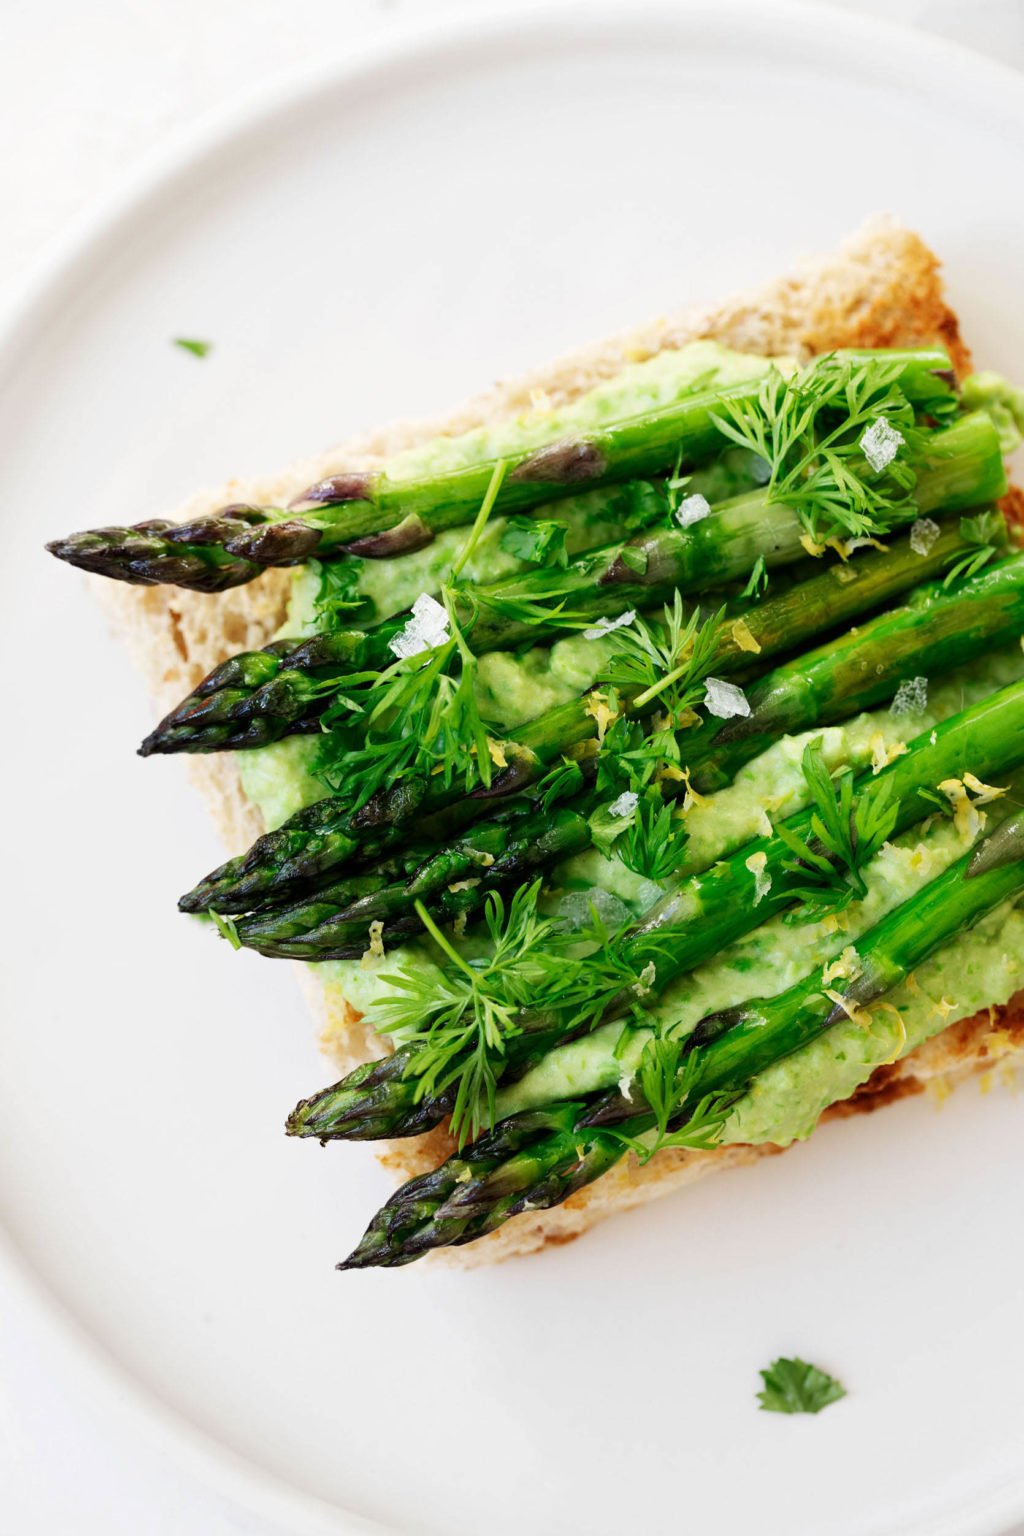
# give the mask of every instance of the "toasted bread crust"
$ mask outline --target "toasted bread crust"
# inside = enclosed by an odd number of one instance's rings
[[[446,418],[398,424],[361,437],[279,474],[238,479],[196,495],[173,515],[182,520],[235,501],[282,505],[313,481],[352,467],[376,464],[392,453],[440,434],[458,434],[489,419],[514,416],[530,408],[532,393],[541,388],[557,404],[574,398],[631,362],[699,338],[711,338],[741,350],[806,357],[839,347],[941,344],[948,349],[958,375],[970,369],[970,356],[942,291],[937,259],[918,236],[888,219],[875,219],[830,257],[807,262],[792,275],[717,305],[695,308],[612,338],[513,380],[497,385]],[[97,591],[163,710],[169,708],[230,654],[266,644],[284,620],[290,583],[287,571],[269,571],[256,581],[214,597],[168,588],[140,588],[93,579]],[[602,1179],[551,1211],[521,1215],[481,1241],[443,1254],[444,1261],[472,1267],[573,1239],[606,1215],[646,1202],[716,1170],[740,1165],[780,1150],[772,1147],[729,1146],[710,1152],[665,1150],[642,1169],[631,1154]],[[865,1112],[938,1083],[951,1084],[1000,1060],[1005,1065],[1024,1054],[1024,992],[1005,1005],[952,1025],[902,1061],[879,1070],[853,1096],[826,1113],[836,1117]],[[214,755],[191,758],[189,766],[230,851],[241,851],[264,829],[257,811],[245,799],[233,757]],[[305,991],[322,1024],[322,1046],[342,1071],[382,1050],[380,1038],[345,1000],[321,986],[313,967],[299,966]],[[381,1162],[403,1180],[438,1164],[453,1144],[440,1128],[420,1138],[381,1144]],[[1024,495],[1012,491],[1005,510],[1024,528]]]

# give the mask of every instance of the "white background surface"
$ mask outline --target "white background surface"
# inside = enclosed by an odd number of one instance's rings
[[[0,202],[0,304],[6,305],[48,245],[173,132],[281,72],[349,49],[435,15],[479,14],[488,1],[440,0],[95,0],[86,7],[71,0],[5,0],[0,55]],[[43,1338],[17,1298],[0,1296],[0,1528],[29,1536],[60,1531],[82,1536],[138,1533],[264,1536],[273,1529],[214,1496],[127,1424],[97,1413],[61,1369],[61,1352]],[[1024,4],[1013,0],[851,0],[848,7],[915,23],[1024,67]]]

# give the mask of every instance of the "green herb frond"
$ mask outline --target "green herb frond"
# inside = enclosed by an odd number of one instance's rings
[[[948,562],[949,568],[942,585],[947,588],[965,581],[978,574],[1003,550],[1005,543],[1005,523],[997,511],[988,510],[960,520],[960,532],[963,542],[970,547],[964,552],[954,551]]]
[[[644,878],[660,883],[668,880],[679,870],[685,858],[688,835],[684,822],[672,805],[663,801],[655,790],[654,797],[646,794],[639,799],[631,825],[615,844],[614,851],[626,868]]]
[[[914,407],[899,387],[901,362],[878,358],[860,360],[828,355],[787,379],[774,369],[766,376],[755,402],[727,402],[713,420],[727,439],[756,453],[769,468],[768,499],[793,506],[816,542],[835,537],[879,537],[914,511],[911,495],[917,478],[911,462],[920,438]],[[883,470],[873,470],[860,445],[864,432],[880,420],[899,433],[904,443],[896,457]],[[937,380],[935,401],[926,403],[930,414],[949,415],[946,395],[956,409],[952,391],[942,392]]]
[[[790,877],[786,893],[802,904],[793,917],[797,921],[814,921],[845,908],[853,899],[862,899],[868,892],[861,872],[890,836],[897,821],[898,807],[888,780],[878,793],[853,799],[853,773],[847,768],[834,780],[823,759],[821,737],[808,742],[803,754],[802,770],[811,799],[813,844],[780,823],[774,831],[795,856],[782,865]]]
[[[308,562],[308,568],[318,582],[317,594],[314,603],[314,613],[319,632],[333,632],[352,622],[357,614],[364,621],[373,616],[374,604],[359,593],[360,561],[353,557],[343,557],[325,563],[311,558]]]
[[[491,952],[483,958],[467,959],[447,939],[419,901],[415,906],[421,920],[448,963],[426,972],[412,964],[382,978],[395,992],[379,1004],[379,1028],[418,1048],[409,1069],[417,1078],[417,1097],[441,1094],[457,1083],[451,1126],[461,1145],[486,1122],[494,1124],[496,1064],[503,1057],[507,1040],[518,1032],[517,1015],[532,999],[534,986],[548,975],[542,949],[554,926],[538,912],[540,880],[517,891],[507,907],[498,893],[489,894],[484,912]]]
[[[604,666],[597,680],[632,695],[632,709],[642,709],[655,702],[673,725],[680,727],[701,697],[703,680],[712,670],[718,657],[723,610],[702,620],[699,608],[687,614],[678,590],[671,605],[665,605],[663,623],[655,627],[639,619],[616,633],[618,648]]]
[[[768,588],[769,578],[763,554],[758,556],[751,571],[750,577],[741,594],[742,599],[754,599],[764,596]]]
[[[453,1132],[462,1142],[494,1122],[496,1081],[508,1040],[519,1033],[522,1009],[550,1011],[554,1028],[567,1034],[595,1025],[615,999],[624,999],[636,1019],[645,1019],[643,1000],[654,985],[656,962],[649,958],[639,971],[620,932],[609,930],[593,907],[590,926],[569,932],[539,910],[542,881],[520,887],[507,905],[497,893],[489,893],[485,909],[487,953],[469,959],[458,951],[419,901],[416,912],[443,955],[439,970],[406,966],[382,978],[394,993],[379,1004],[379,1028],[416,1048],[407,1071],[417,1079],[417,1098],[455,1090],[452,1118]]]
[[[324,685],[335,696],[321,716],[322,736],[313,772],[354,811],[367,804],[374,795],[408,777],[439,778],[446,789],[461,778],[467,793],[478,784],[490,786],[492,774],[489,734],[476,697],[478,662],[465,637],[477,610],[460,576],[481,536],[492,511],[504,473],[504,461],[498,461],[476,519],[439,595],[447,615],[449,640],[413,656],[399,659],[382,671],[350,675],[341,683]],[[342,606],[347,600],[347,585],[333,601]]]
[[[698,1097],[696,1087],[699,1071],[699,1056],[685,1051],[685,1042],[677,1037],[655,1036],[644,1045],[637,1074],[643,1097],[656,1120],[653,1137],[649,1132],[639,1137],[625,1130],[617,1133],[643,1163],[667,1147],[709,1150],[718,1145],[730,1110],[738,1095],[734,1093],[708,1093]]]
[[[516,516],[510,516],[507,521],[499,539],[501,550],[519,560],[545,567],[566,567],[568,559],[566,545],[567,525],[562,521]]]
[[[761,1410],[788,1414],[805,1413],[815,1414],[846,1395],[846,1390],[837,1379],[801,1359],[780,1357],[760,1372],[764,1385],[757,1397]]]
[[[576,795],[584,787],[585,777],[580,764],[564,756],[530,789],[530,797],[541,806],[544,811],[549,811],[557,804]]]

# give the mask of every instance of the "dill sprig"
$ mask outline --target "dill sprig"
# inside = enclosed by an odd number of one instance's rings
[[[425,972],[413,962],[381,977],[394,992],[379,1003],[375,1022],[382,1031],[397,1035],[402,1046],[416,1047],[407,1071],[417,1079],[416,1098],[440,1095],[456,1085],[451,1130],[461,1143],[494,1122],[498,1068],[505,1055],[508,1040],[519,1034],[522,1010],[556,1010],[560,1026],[567,1034],[596,1023],[614,999],[628,993],[637,1013],[648,988],[628,956],[620,933],[609,930],[593,907],[590,927],[569,932],[540,912],[541,879],[519,888],[507,905],[498,893],[489,893],[485,908],[485,954],[461,954],[419,901],[415,911],[442,954],[440,968]]]
[[[769,468],[768,495],[770,501],[787,503],[796,510],[815,543],[834,537],[879,537],[914,510],[911,495],[917,478],[911,461],[920,440],[914,407],[897,384],[903,366],[899,359],[846,359],[830,354],[786,379],[774,368],[766,377],[755,402],[726,402],[713,420],[725,437],[757,454]],[[882,469],[873,469],[861,445],[865,432],[880,422],[898,433],[904,446]],[[920,407],[921,413],[942,419],[956,409],[956,397],[936,380],[936,398]]]
[[[335,697],[321,716],[323,734],[313,772],[355,811],[367,803],[377,792],[413,774],[438,775],[446,789],[461,775],[468,793],[478,779],[487,788],[492,778],[492,742],[476,699],[477,660],[466,639],[458,601],[467,591],[461,576],[492,513],[505,471],[504,461],[497,462],[479,512],[439,594],[447,618],[448,640],[411,656],[400,658],[384,670],[351,674],[342,684],[324,684]],[[351,580],[343,576],[338,590],[320,598],[320,607],[338,613],[350,604]]]
[[[579,792],[584,786],[585,778],[583,771],[578,763],[567,757],[563,757],[530,789],[530,796],[545,811],[549,811],[558,803],[570,798]]]
[[[1000,514],[990,510],[960,519],[960,533],[963,543],[969,546],[966,552],[955,551],[949,558],[949,568],[942,584],[947,588],[975,576],[999,554],[1005,543],[1005,524]]]
[[[503,1056],[507,1039],[519,1032],[516,1015],[530,1000],[532,985],[546,973],[540,948],[553,931],[553,922],[540,916],[537,905],[541,882],[517,890],[507,909],[499,893],[490,894],[484,911],[491,952],[482,958],[465,959],[438,927],[420,901],[415,904],[420,919],[448,963],[426,975],[412,964],[381,977],[395,992],[380,1003],[379,1029],[400,1035],[402,1044],[418,1047],[411,1069],[418,1078],[417,1097],[442,1094],[457,1080],[458,1086],[452,1114],[452,1130],[461,1143],[479,1130],[484,1116],[493,1124],[496,1084],[495,1061]]]
[[[758,556],[752,568],[750,577],[741,594],[742,599],[755,599],[761,597],[768,591],[769,579],[764,554]]]
[[[817,737],[805,746],[801,768],[811,797],[814,845],[780,823],[774,831],[795,856],[782,866],[794,879],[786,891],[802,903],[795,916],[797,921],[814,921],[844,909],[853,899],[863,899],[868,892],[861,872],[893,832],[899,810],[889,783],[876,795],[853,800],[853,771],[845,768],[836,780],[831,776],[823,758],[821,737]]]
[[[654,796],[644,795],[638,799],[632,823],[615,843],[614,852],[626,868],[642,877],[658,883],[666,881],[679,870],[685,858],[688,835],[685,825],[678,812],[655,791]]]
[[[695,1087],[700,1068],[699,1054],[685,1051],[685,1041],[677,1037],[655,1036],[645,1044],[636,1075],[645,1101],[656,1120],[654,1131],[639,1138],[624,1132],[613,1132],[645,1163],[659,1151],[669,1147],[709,1150],[716,1146],[720,1140],[729,1111],[739,1095],[725,1092],[710,1093],[697,1097]]]
[[[616,632],[617,650],[604,665],[597,679],[631,695],[631,710],[642,710],[655,703],[676,729],[693,722],[693,707],[702,696],[702,684],[714,667],[718,654],[724,609],[703,621],[697,608],[687,617],[678,590],[671,605],[665,605],[663,623],[655,626],[640,619]]]

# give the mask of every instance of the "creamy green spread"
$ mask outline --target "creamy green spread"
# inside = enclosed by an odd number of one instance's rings
[[[1009,903],[944,948],[870,1016],[870,1025],[846,1021],[760,1075],[730,1114],[724,1141],[785,1143],[808,1135],[825,1107],[850,1095],[879,1064],[897,1059],[957,1018],[1006,1001],[1023,982],[1024,914]],[[839,961],[858,936],[959,856],[964,846],[955,824],[937,815],[881,850],[866,872],[869,896],[835,920],[796,926],[774,917],[706,965],[671,984],[651,1006],[662,1027],[685,1034],[709,1011],[782,991],[816,967]],[[742,769],[731,786],[689,807],[686,871],[698,872],[768,829],[766,823],[799,809],[807,802],[800,755],[809,736],[821,735],[828,766],[853,765],[859,769],[969,704],[1024,675],[1024,656],[1017,645],[929,685],[926,709],[909,720],[878,709],[824,730],[782,739]],[[574,403],[554,411],[539,401],[537,413],[409,450],[388,465],[395,479],[548,441],[563,431],[593,428],[608,418],[660,405],[709,382],[757,377],[767,367],[765,360],[732,353],[706,341],[631,366]],[[553,645],[482,657],[478,685],[481,707],[500,732],[576,696],[592,683],[613,641],[572,636]],[[588,1089],[627,1081],[650,1032],[612,1024],[559,1049],[498,1098],[501,1115]],[[310,771],[316,739],[293,737],[238,757],[244,789],[271,829],[323,795],[323,787]],[[662,894],[660,887],[627,871],[618,860],[592,849],[554,868],[551,879],[567,921],[595,901],[611,922],[640,913]],[[389,560],[362,562],[358,589],[379,618],[401,611],[423,592],[435,592],[466,535],[458,529],[443,533],[424,550]],[[413,961],[420,970],[435,966],[427,941],[415,941],[379,957],[317,965],[322,983],[372,1018],[397,963]],[[476,580],[495,580],[522,568],[500,545],[505,519],[497,518],[487,528],[467,572]],[[565,505],[570,553],[616,540],[622,532],[589,515],[585,496]],[[284,634],[303,635],[315,629],[316,572],[302,566],[297,572]],[[757,900],[756,872],[752,870],[750,900]]]

